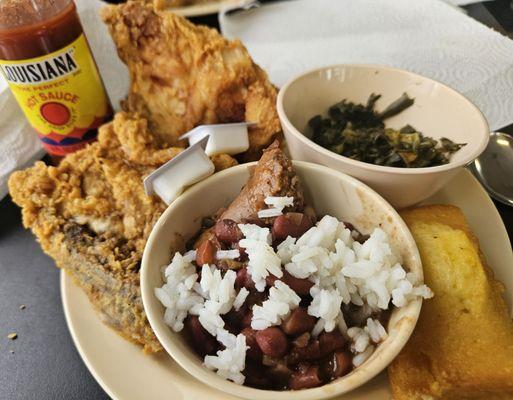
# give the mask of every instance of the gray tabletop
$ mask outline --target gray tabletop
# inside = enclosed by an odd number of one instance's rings
[[[0,202],[0,372],[0,399],[68,399],[109,399],[87,370],[74,346],[66,325],[62,308],[59,286],[59,271],[52,260],[44,254],[31,233],[22,227],[19,209],[7,198]],[[11,341],[7,336],[11,333],[17,333],[17,339]]]
[[[9,399],[67,400],[82,399],[109,399],[88,371],[75,348],[67,328],[62,309],[59,280],[59,272],[50,258],[44,255],[31,233],[22,227],[19,209],[7,197],[0,202],[0,400]],[[505,33],[513,31],[513,14],[509,5],[511,0],[497,0],[485,7],[478,3],[467,8],[470,14],[485,23]],[[497,204],[498,208],[513,240],[513,209]],[[197,19],[201,23],[216,27],[217,19],[214,15]],[[17,337],[14,341],[7,337],[11,333],[17,333]],[[513,133],[513,126],[509,126],[508,132]]]

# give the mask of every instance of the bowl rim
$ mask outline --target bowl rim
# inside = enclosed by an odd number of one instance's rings
[[[414,329],[420,314],[422,299],[417,299],[410,302],[408,306],[409,314],[403,317],[409,320],[411,324],[397,323],[396,335],[389,344],[387,351],[388,356],[383,366],[369,368],[371,364],[363,365],[360,373],[354,377],[355,383],[349,388],[340,387],[345,377],[355,376],[350,374],[328,383],[319,387],[294,391],[281,391],[258,389],[236,384],[220,377],[184,354],[181,345],[173,339],[174,332],[167,326],[165,331],[160,329],[163,316],[156,313],[149,305],[154,294],[154,290],[149,283],[150,268],[157,268],[150,264],[148,253],[156,241],[160,230],[177,206],[181,203],[186,203],[188,196],[201,190],[205,185],[228,178],[257,164],[254,162],[237,165],[215,174],[190,188],[170,205],[166,209],[153,227],[145,247],[141,264],[140,281],[142,300],[144,309],[151,327],[160,342],[168,354],[176,362],[188,373],[208,386],[232,395],[248,399],[269,400],[290,400],[292,395],[297,400],[312,400],[325,399],[344,394],[352,391],[360,387],[382,372],[395,358],[406,344]],[[378,193],[360,181],[346,174],[318,164],[300,161],[292,161],[293,165],[308,169],[316,169],[335,176],[339,176],[372,192],[387,210],[393,214],[398,225],[407,236],[412,245],[413,256],[420,272],[420,277],[423,281],[423,270],[419,252],[409,228],[394,208]]]
[[[335,64],[311,69],[296,75],[290,79],[280,88],[276,102],[278,115],[282,124],[285,125],[283,130],[290,133],[297,138],[305,145],[311,147],[324,156],[367,170],[379,172],[388,172],[408,175],[431,174],[449,170],[467,165],[474,161],[486,148],[488,144],[490,136],[490,130],[488,122],[479,108],[469,99],[458,91],[447,85],[438,81],[404,69],[378,64],[352,63],[345,64]],[[428,167],[413,168],[382,166],[356,160],[340,155],[325,148],[319,145],[307,137],[296,128],[289,119],[284,109],[283,100],[288,89],[295,83],[304,77],[322,71],[332,69],[349,68],[362,69],[378,69],[406,74],[410,75],[423,80],[430,81],[439,85],[468,104],[478,115],[482,123],[484,128],[480,143],[477,145],[475,150],[466,157],[456,162],[449,161],[449,163],[443,165]]]

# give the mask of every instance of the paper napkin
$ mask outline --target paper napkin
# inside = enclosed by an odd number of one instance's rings
[[[276,85],[281,86],[289,79],[307,70],[322,66],[344,63],[364,63],[388,65],[409,70],[442,82],[461,92],[477,105],[485,115],[494,130],[513,123],[513,41],[481,24],[445,2],[437,0],[294,0],[267,4],[252,10],[220,15],[222,33],[229,38],[240,38],[256,62],[265,70]]]

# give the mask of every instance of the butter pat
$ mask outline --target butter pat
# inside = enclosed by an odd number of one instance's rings
[[[204,138],[169,161],[156,170],[144,179],[144,184],[145,190],[148,195],[156,194],[168,205],[172,203],[187,187],[196,183],[204,179],[214,173],[215,168],[213,163],[204,151],[208,138]]]
[[[220,154],[226,154],[233,155],[241,153],[249,149],[248,127],[255,124],[244,122],[242,123],[217,124],[209,125],[202,125],[197,127],[180,137],[180,139],[188,139],[191,146],[208,136],[208,141],[204,152],[209,156]]]

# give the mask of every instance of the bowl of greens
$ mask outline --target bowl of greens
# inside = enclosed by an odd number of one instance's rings
[[[278,112],[289,150],[292,158],[322,164],[353,176],[367,183],[399,209],[418,203],[435,193],[458,173],[460,169],[477,158],[486,147],[489,136],[489,128],[486,120],[478,108],[462,95],[449,87],[433,80],[407,71],[388,67],[371,65],[338,65],[318,69],[305,73],[289,81],[279,92],[277,103]]]

